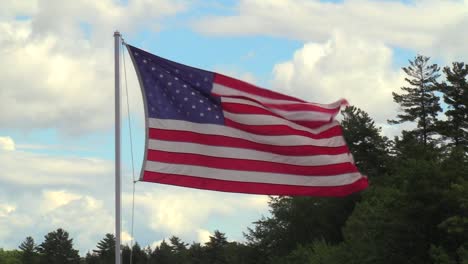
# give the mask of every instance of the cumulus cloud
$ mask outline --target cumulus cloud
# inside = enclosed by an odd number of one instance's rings
[[[210,236],[212,236],[212,233],[211,235],[210,231],[203,229],[199,229],[198,231],[197,229],[198,241],[202,244],[206,243],[210,241]]]
[[[112,179],[107,175],[112,175],[113,171],[113,163],[105,160],[92,158],[53,156],[42,154],[20,151],[14,151],[10,152],[0,152],[0,166],[2,169],[2,173],[0,176],[0,181],[5,183],[25,185],[47,186],[54,185],[70,185],[85,186],[96,179]]]
[[[192,238],[199,237],[199,233],[200,227],[207,223],[212,215],[217,215],[221,217],[228,217],[234,215],[240,211],[244,213],[254,212],[257,213],[264,212],[267,207],[267,201],[251,195],[235,195],[215,192],[211,192],[182,188],[173,187],[171,188],[158,188],[157,192],[143,191],[136,192],[135,203],[137,210],[137,219],[145,219],[147,225],[155,231],[163,231],[169,235],[179,235],[188,238]],[[132,198],[129,193],[123,196],[124,205],[129,206]]]
[[[206,34],[219,35],[264,35],[293,38],[305,41],[327,41],[334,30],[352,32],[357,36],[369,39],[378,39],[388,44],[430,53],[433,52],[454,53],[465,58],[468,50],[463,39],[456,40],[461,36],[459,31],[468,26],[468,1],[444,1],[426,0],[409,2],[395,1],[348,0],[341,3],[301,0],[284,1],[272,0],[242,0],[238,5],[234,15],[222,16],[210,16],[202,18],[194,23],[195,29]]]
[[[333,102],[343,97],[349,101],[351,105],[355,105],[369,113],[378,123],[385,124],[387,119],[394,117],[397,109],[393,102],[391,92],[398,90],[403,84],[403,73],[399,70],[393,69],[392,64],[393,51],[381,41],[361,39],[342,32],[336,31],[332,38],[325,42],[309,42],[295,52],[291,60],[279,63],[274,66],[273,72],[274,76],[273,85],[277,89],[310,101],[324,103]]]
[[[11,137],[0,137],[0,151],[3,150],[10,151],[15,150],[15,143]]]
[[[6,248],[16,248],[26,236],[32,236],[39,244],[46,233],[61,227],[69,232],[81,254],[95,248],[97,242],[101,240],[106,233],[114,233],[113,164],[109,161],[93,158],[84,158],[64,156],[54,156],[17,150],[0,152],[0,166],[2,170],[0,177],[0,245]],[[207,232],[200,232],[209,226],[215,229],[223,229],[229,236],[233,231],[224,227],[236,224],[235,232],[239,233],[239,224],[243,230],[262,214],[267,212],[267,197],[212,192],[146,183],[139,183],[135,198],[135,239],[142,245],[147,245],[156,239],[169,237],[175,235],[188,242],[206,239]],[[132,193],[129,182],[130,175],[123,175],[122,241],[126,244],[130,242]],[[224,225],[218,228],[212,222],[214,218]],[[236,234],[234,239],[240,239],[242,235]],[[242,219],[234,217],[241,213]]]
[[[2,89],[0,93],[0,121],[5,127],[27,131],[31,129],[55,129],[68,135],[76,135],[103,130],[113,124],[113,80],[112,33],[117,27],[126,32],[137,30],[143,23],[147,29],[149,25],[157,29],[160,18],[182,12],[188,4],[181,1],[155,1],[138,0],[124,4],[109,0],[101,1],[76,1],[69,3],[54,0],[34,2],[25,8],[26,18],[21,20],[14,19],[17,16],[23,14],[20,10],[22,6],[13,1],[2,2],[2,10],[6,9],[13,12],[13,16],[0,15],[0,54],[2,61],[0,68],[0,78],[2,82]]]

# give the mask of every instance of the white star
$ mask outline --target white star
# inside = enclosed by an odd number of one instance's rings
[[[147,61],[146,58],[145,60],[144,58],[143,63],[145,63],[146,65]]]
[[[176,80],[178,80],[178,77],[173,78]]]
[[[217,118],[215,119],[219,119],[219,116],[218,115],[214,116]]]
[[[200,103],[203,103],[203,100],[199,100]]]
[[[177,88],[176,93],[180,93],[180,89],[179,91]]]
[[[157,68],[153,67],[151,69],[152,71],[156,71],[154,70]]]
[[[184,101],[188,101],[188,98],[186,97],[185,96]]]
[[[209,107],[206,109],[209,111],[211,111],[211,108]]]
[[[205,113],[200,113],[200,117],[201,115],[203,118],[204,114]]]
[[[197,107],[194,105],[192,105],[192,108],[195,109]]]
[[[173,84],[170,82],[168,82],[168,86],[171,86]]]
[[[183,87],[186,88],[187,88],[187,85],[184,84]]]
[[[136,56],[140,55],[136,52],[133,54]]]
[[[189,77],[192,78],[194,76],[191,74],[189,74]]]
[[[195,95],[195,92],[191,92],[192,95]]]
[[[200,83],[197,82],[196,85],[198,88],[200,85]]]
[[[179,70],[177,69],[174,71],[177,73],[179,73]]]
[[[205,77],[204,80],[206,83],[208,80],[208,78]]]
[[[162,74],[160,74],[159,77],[162,78],[165,76]]]

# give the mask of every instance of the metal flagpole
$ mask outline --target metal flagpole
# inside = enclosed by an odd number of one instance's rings
[[[121,36],[119,31],[114,31],[115,55],[115,235],[116,239],[115,244],[115,264],[121,264],[121,254],[120,250],[121,240],[121,165],[121,157],[120,152],[121,142],[120,127],[121,129],[120,120],[120,67],[119,52]]]

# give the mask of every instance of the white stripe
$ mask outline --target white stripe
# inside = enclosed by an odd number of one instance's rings
[[[274,116],[266,115],[261,115],[239,114],[235,114],[223,111],[225,117],[238,123],[255,126],[256,125],[285,125],[292,128],[303,131],[309,132],[313,134],[318,134],[338,125],[340,124],[336,121],[326,124],[314,129],[308,128],[285,119]]]
[[[145,168],[146,171],[180,175],[206,178],[211,179],[232,181],[258,183],[280,184],[284,185],[303,186],[319,186],[323,187],[328,186],[340,186],[350,184],[360,179],[361,177],[360,173],[352,173],[330,176],[301,176],[277,173],[261,172],[242,171],[221,169],[190,165],[184,165],[171,164],[159,162],[147,161]]]
[[[278,163],[305,166],[318,166],[336,164],[348,162],[352,162],[352,157],[348,153],[333,155],[297,156],[289,156],[254,150],[230,147],[204,145],[195,143],[166,141],[150,139],[148,143],[148,148],[150,149],[171,152],[198,154],[208,156],[226,158],[241,159],[254,160]]]
[[[222,102],[249,105],[264,109],[268,111],[281,116],[289,120],[302,121],[328,121],[332,119],[336,115],[334,114],[314,111],[292,111],[282,110],[264,106],[256,102],[237,98],[221,97]]]
[[[250,133],[237,129],[222,125],[210,124],[202,124],[179,120],[148,118],[148,126],[151,128],[155,128],[168,130],[187,131],[210,135],[217,135],[243,139],[253,142],[256,142],[262,144],[277,146],[310,146],[335,147],[343,146],[346,144],[344,139],[342,136],[338,136],[322,139],[311,139],[311,138],[298,135],[291,135],[271,136],[259,135]]]
[[[244,96],[264,103],[275,104],[308,104],[328,109],[334,109],[344,104],[344,100],[339,100],[335,102],[330,104],[326,104],[310,103],[311,102],[304,103],[296,101],[289,100],[285,100],[273,99],[257,95],[252,94],[235,89],[217,83],[213,83],[213,88],[211,92],[223,96]]]

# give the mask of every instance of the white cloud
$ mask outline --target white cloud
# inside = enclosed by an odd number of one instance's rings
[[[46,186],[63,184],[67,185],[86,186],[97,179],[103,179],[112,180],[106,175],[111,175],[113,171],[113,164],[109,161],[94,158],[66,157],[55,156],[19,151],[12,151],[10,152],[0,152],[0,165],[2,172],[0,175],[0,181],[12,184]]]
[[[402,71],[392,69],[392,50],[380,41],[362,39],[337,31],[330,40],[322,43],[310,42],[305,44],[301,49],[297,50],[291,60],[277,64],[273,70],[274,77],[273,86],[277,89],[312,102],[330,103],[342,98],[347,99],[351,105],[355,105],[369,113],[377,122],[384,124],[386,120],[395,116],[396,112],[396,106],[393,102],[391,92],[399,89],[403,83]]]
[[[0,137],[0,151],[3,150],[10,151],[14,151],[15,149],[15,143],[11,137]]]
[[[198,241],[202,244],[206,243],[210,241],[210,236],[212,236],[212,235],[208,230],[202,229],[198,229],[197,232],[198,237]]]
[[[264,35],[293,38],[308,41],[324,41],[330,38],[333,31],[338,30],[346,32],[368,39],[378,39],[388,44],[430,53],[456,53],[457,56],[466,58],[468,50],[464,37],[461,31],[468,26],[468,2],[455,0],[447,1],[425,0],[415,1],[408,4],[398,1],[347,0],[342,3],[333,3],[316,1],[300,0],[283,1],[277,0],[242,0],[236,8],[237,14],[226,16],[211,16],[202,18],[193,25],[199,31],[207,34],[220,35]],[[458,39],[461,35],[463,39]]]
[[[32,2],[30,7],[25,9],[28,16],[23,20],[15,20],[15,16],[22,14],[20,5],[13,1],[2,2],[2,8],[14,13],[10,16],[0,16],[0,54],[2,61],[0,68],[0,80],[2,80],[2,88],[0,92],[0,121],[5,127],[27,131],[31,129],[45,129],[52,128],[71,136],[91,132],[102,131],[113,124],[113,49],[112,33],[117,27],[124,32],[138,31],[149,26],[156,28],[161,18],[184,11],[187,5],[184,1],[157,1],[137,0],[124,4],[109,0],[99,1],[75,1],[71,3],[55,0]]]

